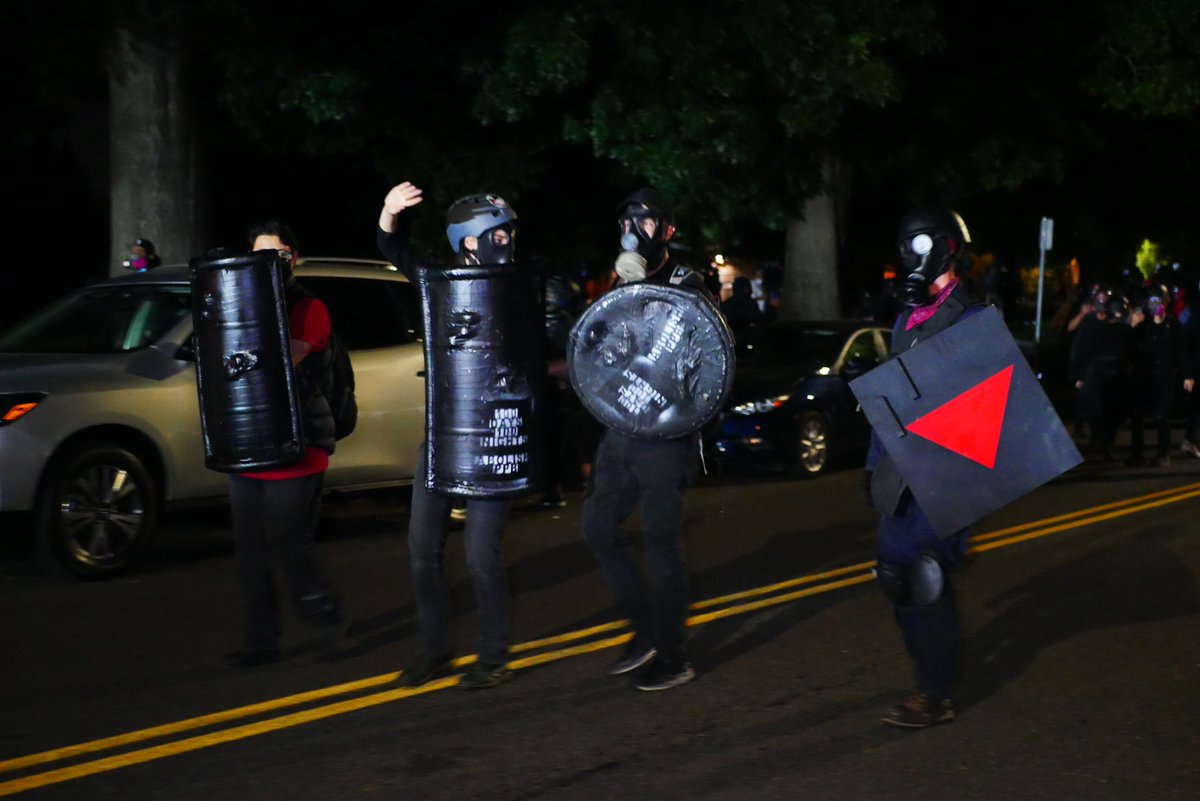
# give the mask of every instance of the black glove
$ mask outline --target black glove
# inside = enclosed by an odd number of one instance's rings
[[[867,508],[874,508],[874,503],[871,491],[871,487],[874,471],[871,469],[864,469],[860,479],[859,491],[860,499]]]

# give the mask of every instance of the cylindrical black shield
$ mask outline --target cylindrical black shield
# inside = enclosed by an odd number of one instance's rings
[[[418,269],[425,321],[427,474],[424,479],[429,490],[467,497],[503,499],[541,490],[543,481],[541,414],[544,365],[544,317],[539,273],[516,264]]]
[[[720,313],[707,299],[695,292],[670,286],[636,283],[611,290],[585,311],[571,331],[567,360],[572,385],[585,407],[604,425],[627,435],[655,439],[682,437],[699,429],[719,412],[732,386],[735,360],[732,334]]]
[[[198,388],[207,468],[224,472],[240,472],[274,469],[302,461],[304,446],[297,389],[291,355],[287,315],[278,254],[272,250],[228,256],[221,254],[192,259],[192,300]]]

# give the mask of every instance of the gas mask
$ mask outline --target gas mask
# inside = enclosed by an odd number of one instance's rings
[[[477,239],[477,246],[476,250],[470,250],[464,245],[458,255],[460,262],[469,265],[494,264],[504,264],[512,262],[515,257],[515,228],[509,223],[484,232]]]
[[[629,205],[618,219],[621,252],[617,260],[617,272],[625,280],[640,280],[653,273],[662,266],[666,245],[665,236],[667,227],[660,214],[642,205]]]
[[[491,193],[463,197],[454,202],[447,211],[447,238],[459,264],[469,265],[510,263],[515,260],[516,212],[501,197]],[[465,242],[468,237],[473,237],[477,240],[475,249],[467,249]]]
[[[897,243],[903,274],[896,288],[897,297],[908,306],[922,305],[930,302],[929,286],[958,262],[971,239],[960,216],[951,210],[935,207],[920,207],[909,212],[901,222]]]

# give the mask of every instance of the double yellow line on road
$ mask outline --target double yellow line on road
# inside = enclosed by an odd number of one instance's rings
[[[395,687],[227,728],[216,728],[223,724],[392,685],[400,675],[394,672],[349,682],[17,758],[0,761],[0,773],[20,771],[179,734],[215,728],[209,732],[0,782],[0,797],[272,732],[453,687],[459,682],[457,674],[415,688]],[[697,602],[691,606],[690,626],[748,613],[873,580],[873,560]],[[975,536],[970,541],[969,552],[982,552],[1200,497],[1200,482],[1085,509]],[[514,645],[510,667],[519,670],[617,646],[630,640],[629,621],[621,620]],[[473,655],[456,660],[456,669],[476,660]]]

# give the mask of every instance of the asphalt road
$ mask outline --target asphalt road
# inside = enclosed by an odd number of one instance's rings
[[[176,515],[145,566],[121,580],[92,584],[50,579],[9,560],[0,573],[5,652],[0,690],[0,794],[33,799],[227,798],[600,799],[1164,799],[1200,798],[1200,460],[1178,461],[1171,468],[1131,470],[1089,463],[979,524],[975,555],[957,579],[967,632],[966,670],[955,723],[912,733],[881,726],[879,715],[911,691],[909,668],[886,604],[871,583],[872,520],[856,499],[857,470],[797,483],[766,475],[705,479],[689,498],[686,541],[695,605],[690,644],[699,679],[667,693],[639,693],[603,674],[625,632],[606,588],[579,536],[580,497],[561,510],[517,509],[505,544],[514,592],[515,681],[491,690],[466,694],[448,678],[415,694],[397,687],[394,675],[413,648],[413,615],[404,532],[407,521],[403,493],[336,500],[325,505],[323,553],[354,621],[347,653],[334,663],[317,663],[305,629],[287,616],[284,662],[247,671],[228,671],[218,660],[237,643],[241,624],[226,512],[213,510]],[[474,652],[472,597],[457,536],[447,553],[460,654]]]

